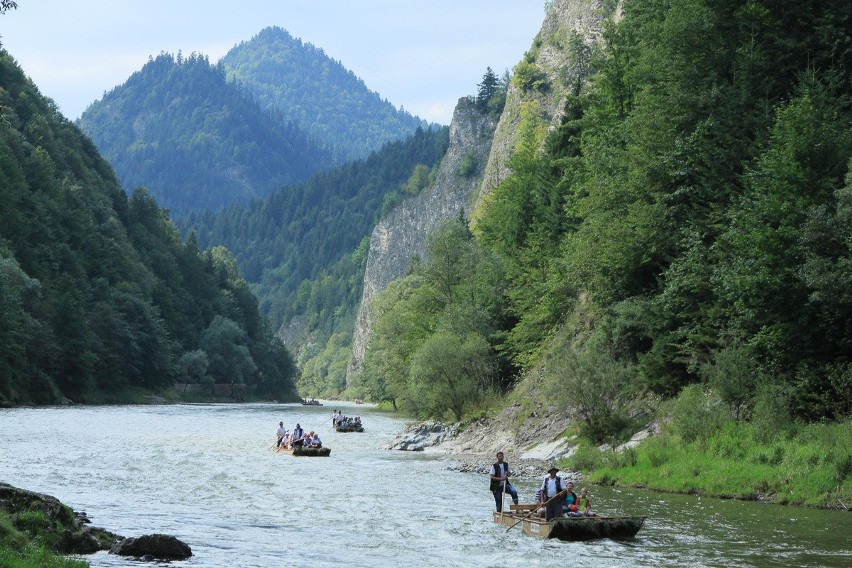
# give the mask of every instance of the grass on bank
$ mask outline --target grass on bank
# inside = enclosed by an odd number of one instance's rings
[[[90,565],[84,561],[70,558],[56,553],[49,549],[42,540],[41,534],[44,523],[49,522],[42,514],[40,519],[39,514],[31,512],[20,515],[12,515],[0,509],[0,567],[5,568],[86,568]]]
[[[696,494],[712,497],[770,501],[780,504],[847,510],[852,503],[852,421],[822,424],[793,424],[774,432],[767,432],[765,425],[728,421],[704,435],[688,441],[673,428],[669,427],[661,434],[648,439],[634,449],[618,452],[600,449],[590,444],[582,445],[568,461],[572,469],[583,471],[586,479],[595,484],[640,487],[666,492]]]

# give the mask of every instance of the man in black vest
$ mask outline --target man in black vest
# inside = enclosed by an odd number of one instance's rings
[[[293,447],[304,447],[304,431],[298,422],[295,427],[291,438]]]
[[[490,472],[490,489],[494,495],[496,506],[496,511],[501,513],[503,502],[503,494],[506,493],[511,496],[514,504],[518,504],[518,493],[508,480],[508,478],[512,473],[507,462],[504,462],[504,453],[501,451],[496,454],[497,462],[492,465]]]
[[[540,489],[541,493],[541,503],[545,504],[545,518],[548,522],[554,517],[562,515],[562,505],[565,501],[563,495],[567,494],[567,489],[563,489],[562,478],[555,474],[560,470],[554,465],[548,470],[549,476],[544,479]]]

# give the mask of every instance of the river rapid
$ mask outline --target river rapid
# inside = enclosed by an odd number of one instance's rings
[[[404,428],[404,421],[359,404],[329,403],[321,407],[273,404],[128,406],[0,409],[0,481],[55,496],[78,511],[85,511],[94,524],[125,536],[159,533],[172,534],[192,546],[193,558],[169,566],[224,567],[419,567],[686,566],[697,567],[852,566],[852,516],[844,513],[598,487],[591,487],[594,509],[610,514],[644,514],[650,518],[635,539],[619,542],[606,540],[576,543],[540,540],[492,523],[493,504],[486,475],[458,471],[451,457],[431,452],[411,453],[380,449]],[[291,430],[298,421],[304,429],[317,431],[332,454],[326,458],[297,457],[273,452],[274,433],[280,420]],[[363,418],[365,433],[336,433],[329,419],[334,407]],[[104,553],[84,557],[93,567],[128,566],[129,560]],[[531,501],[539,479],[516,479],[521,501]],[[141,568],[152,563],[132,562]]]

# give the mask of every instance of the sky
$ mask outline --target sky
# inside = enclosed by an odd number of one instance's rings
[[[239,2],[216,0],[17,0],[18,8],[0,15],[0,42],[44,95],[51,98],[66,117],[75,121],[86,108],[161,52],[189,54],[195,52],[205,54],[213,64],[240,42],[250,39],[267,26],[279,26],[304,42],[311,43],[361,78],[368,87],[396,106],[429,121],[448,125],[458,98],[474,94],[488,66],[499,75],[516,65],[531,45],[544,19],[544,0],[243,0]]]

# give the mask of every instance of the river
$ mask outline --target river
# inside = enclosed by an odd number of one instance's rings
[[[173,534],[191,546],[194,557],[170,566],[219,567],[425,567],[678,566],[703,567],[852,566],[852,514],[599,487],[591,487],[595,509],[612,514],[647,514],[649,520],[634,540],[616,542],[607,540],[573,543],[539,540],[491,522],[492,500],[486,475],[459,472],[450,458],[441,454],[388,451],[380,448],[404,427],[404,421],[361,405],[328,402],[324,407],[270,404],[125,406],[0,409],[0,481],[55,496],[78,511],[85,511],[94,524],[125,536],[159,533]],[[305,429],[318,431],[332,452],[329,458],[295,457],[271,451],[279,420],[290,430],[299,422]],[[336,433],[329,424],[333,407],[363,418],[365,433]],[[93,567],[128,566],[128,560],[105,553],[85,557]],[[539,481],[519,478],[515,483],[523,501],[530,499]]]

